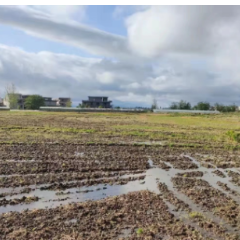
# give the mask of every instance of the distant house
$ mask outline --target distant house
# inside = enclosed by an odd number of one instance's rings
[[[61,98],[63,97],[56,99],[56,106],[65,107],[66,107],[68,102],[71,102],[71,98]]]
[[[44,102],[46,107],[58,107],[56,106],[66,107],[66,103],[72,99],[68,98],[63,98],[53,99],[50,97],[44,97]],[[24,95],[17,93],[15,93],[17,100],[17,105],[11,108],[20,109],[25,109],[25,102],[27,98],[28,97],[32,95]],[[3,102],[3,105],[10,107],[10,103],[8,97],[9,96],[6,96]],[[1,103],[0,101],[0,105],[1,107]]]
[[[52,107],[56,106],[56,101],[49,97],[44,97],[44,102],[45,106]],[[19,102],[20,106],[19,108],[21,109],[25,109],[25,102],[28,97],[32,95],[21,95],[20,100]]]
[[[44,97],[44,102],[46,107],[56,107],[57,105],[57,100],[53,100],[52,98],[48,97]]]
[[[112,107],[111,103],[113,102],[111,101],[110,100],[109,102],[108,97],[100,96],[90,96],[89,95],[88,100],[82,100],[82,104],[84,107],[95,108],[100,108],[98,107],[106,108],[110,108]]]

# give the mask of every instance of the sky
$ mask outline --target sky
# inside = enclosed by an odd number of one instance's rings
[[[5,96],[5,86],[10,83],[14,83],[19,93],[26,94],[38,94],[48,97],[72,97],[74,107],[89,96],[108,96],[115,106],[130,107],[140,106],[149,108],[155,98],[159,107],[167,107],[173,102],[184,100],[195,104],[200,101],[207,101],[211,103],[235,104],[240,105],[240,73],[239,69],[240,57],[240,6],[88,6],[38,6],[0,6],[0,98]]]

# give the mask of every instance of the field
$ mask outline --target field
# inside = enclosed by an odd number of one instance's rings
[[[0,112],[0,239],[95,239],[240,239],[240,117],[239,113],[231,114],[207,115],[135,113],[59,113],[18,111]]]

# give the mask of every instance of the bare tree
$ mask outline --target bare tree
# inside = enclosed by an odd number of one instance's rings
[[[17,108],[18,106],[18,94],[16,92],[16,88],[14,84],[12,83],[9,84],[5,87],[6,93],[5,99],[8,103],[9,106],[7,106],[11,109]]]

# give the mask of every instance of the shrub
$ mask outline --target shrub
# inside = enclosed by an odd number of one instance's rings
[[[236,133],[235,131],[231,130],[229,130],[226,134],[230,140],[237,142],[240,142],[240,133]]]
[[[36,110],[40,108],[40,107],[45,105],[45,101],[43,97],[39,95],[32,95],[28,97],[27,97],[25,101],[25,105],[26,109]]]

